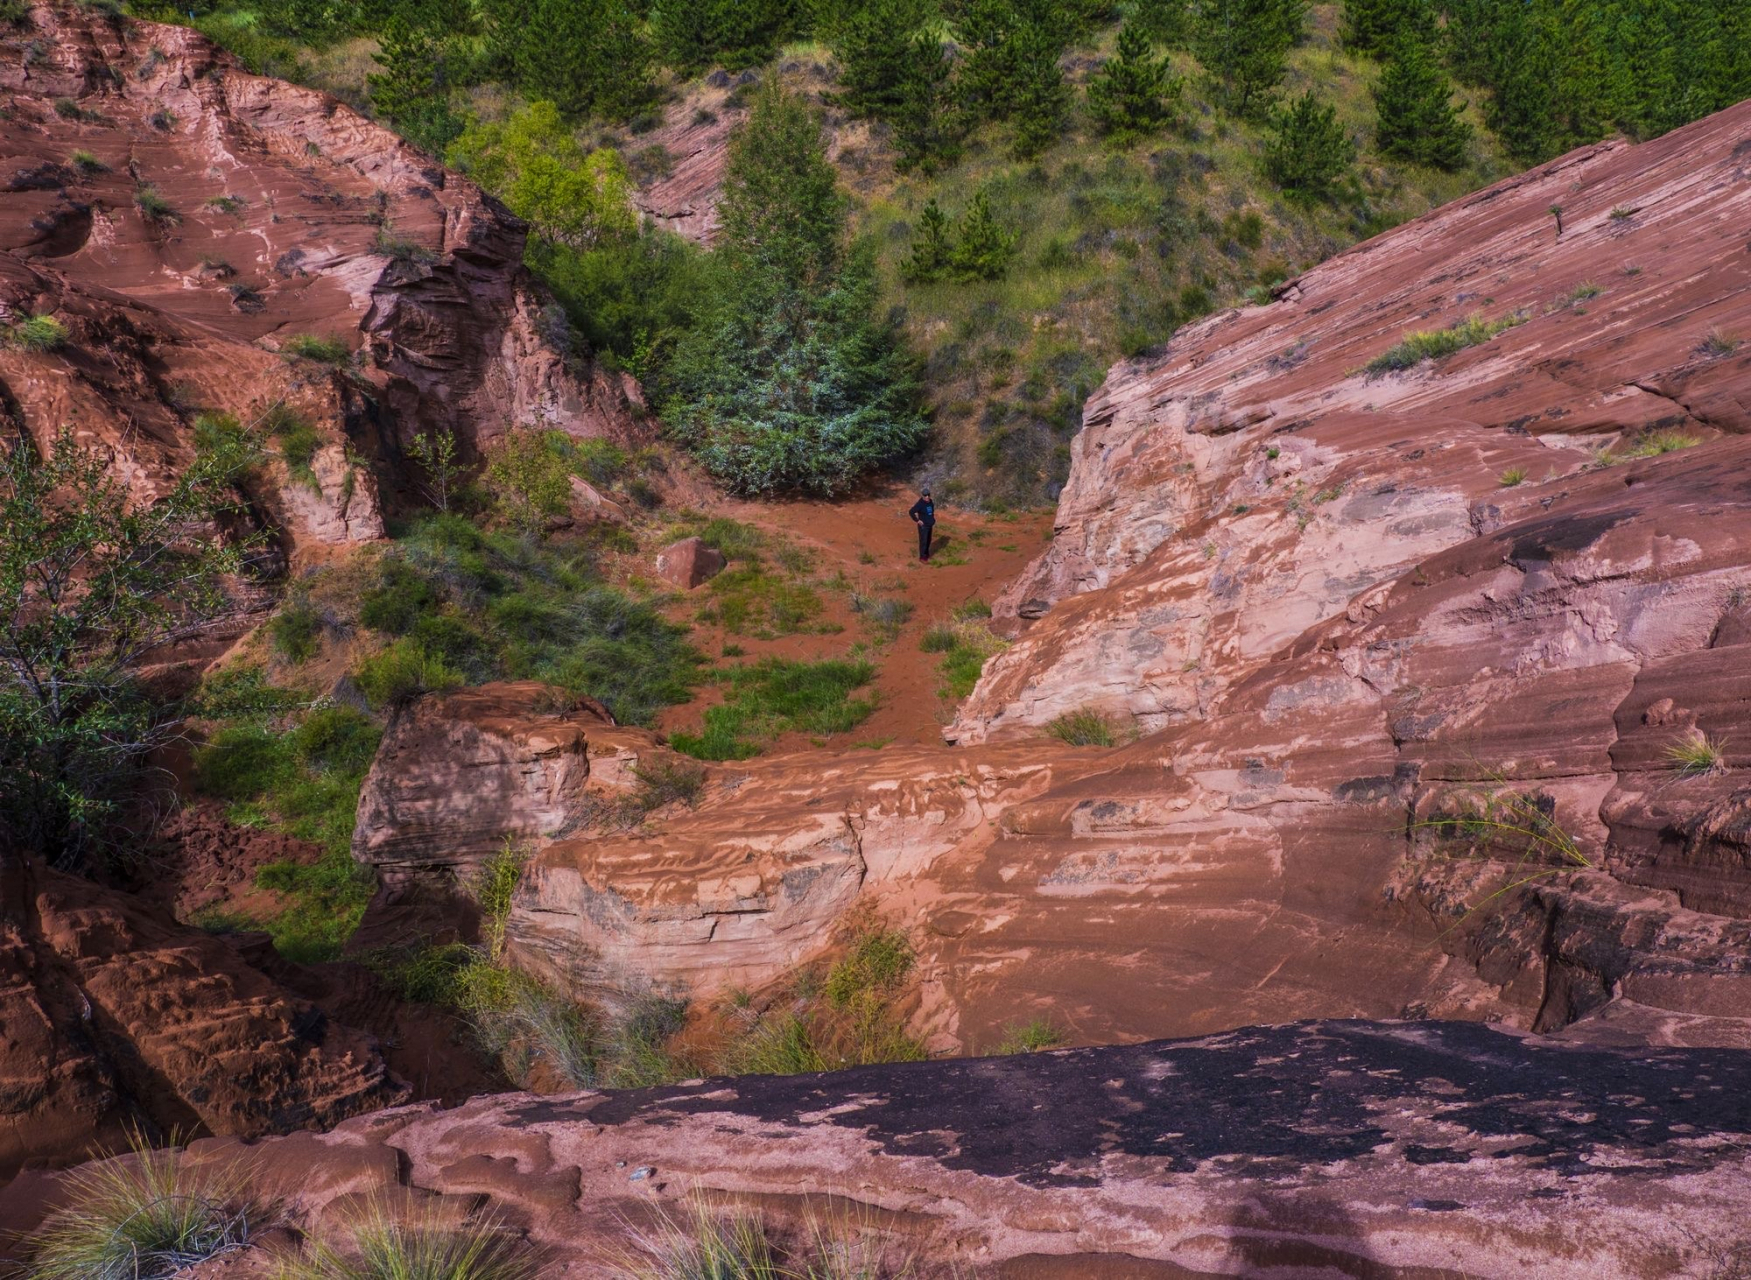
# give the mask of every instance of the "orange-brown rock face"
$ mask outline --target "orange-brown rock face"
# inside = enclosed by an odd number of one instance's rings
[[[521,895],[512,931],[535,963],[579,977],[631,965],[702,992],[775,977],[827,939],[825,922],[851,900],[874,904],[913,931],[925,976],[918,1027],[946,1049],[992,1044],[1002,1023],[1043,1013],[1084,1041],[1192,1034],[1305,1017],[1457,1016],[1655,1043],[1751,1043],[1751,888],[1745,869],[1751,751],[1751,344],[1751,263],[1741,230],[1751,212],[1751,103],[1649,144],[1593,147],[1410,224],[1307,273],[1270,306],[1230,313],[1188,331],[1156,362],[1120,366],[1090,407],[1051,550],[1004,598],[1019,640],[991,663],[942,750],[760,760],[722,770],[697,809],[635,836],[579,838],[547,849]],[[1445,360],[1369,377],[1360,369],[1411,329],[1434,329],[1473,312],[1525,321]],[[1087,706],[1140,735],[1120,748],[1069,750],[1039,732],[1052,716]],[[1723,745],[1718,771],[1681,773],[1668,752],[1698,737]],[[1547,207],[1565,206],[1561,240]]]
[[[40,441],[65,424],[86,442],[112,449],[143,494],[158,492],[190,457],[194,413],[222,409],[250,422],[280,403],[314,423],[322,440],[307,474],[294,476],[276,462],[262,502],[297,542],[345,542],[381,536],[376,476],[407,483],[401,448],[416,431],[447,428],[474,447],[511,424],[537,422],[584,435],[632,431],[620,383],[556,352],[541,331],[552,329],[522,267],[523,227],[478,190],[340,104],[312,91],[250,74],[189,29],[112,18],[82,5],[38,4],[31,29],[11,32],[0,47],[0,83],[9,104],[0,128],[0,303],[9,318],[52,313],[70,332],[58,351],[0,348],[5,403]],[[355,375],[278,353],[290,337],[336,337],[357,354]],[[154,218],[151,192],[168,208]]]
[[[225,942],[196,930],[162,923],[125,896],[69,876],[14,861],[0,873],[0,1177],[10,1176],[25,1161],[74,1159],[95,1144],[118,1145],[133,1126],[159,1136],[176,1130],[252,1136],[302,1127],[327,1127],[345,1118],[405,1099],[370,1038],[330,1022],[313,1005],[289,996]]]

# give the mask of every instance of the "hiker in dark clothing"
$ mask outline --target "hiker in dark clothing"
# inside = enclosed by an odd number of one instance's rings
[[[919,557],[921,561],[929,562],[932,534],[935,521],[933,500],[929,489],[924,488],[919,499],[910,509],[908,513],[918,527],[919,547]]]

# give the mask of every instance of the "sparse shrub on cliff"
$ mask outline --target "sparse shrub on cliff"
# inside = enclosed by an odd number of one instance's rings
[[[277,441],[281,458],[292,478],[321,495],[321,487],[312,466],[315,453],[322,443],[322,437],[309,421],[282,403],[271,406],[263,415],[259,425],[266,434]]]
[[[92,152],[82,149],[76,149],[68,156],[68,163],[82,176],[89,176],[109,171],[109,166],[102,161]]]
[[[1694,447],[1702,442],[1699,437],[1689,433],[1667,430],[1659,430],[1645,433],[1600,455],[1599,460],[1608,466],[1627,461],[1654,457]]]
[[[1406,370],[1427,360],[1439,359],[1470,347],[1487,343],[1499,334],[1526,322],[1528,316],[1523,312],[1516,312],[1495,320],[1488,320],[1480,316],[1469,317],[1444,329],[1407,332],[1401,342],[1367,363],[1364,371],[1370,375]]]
[[[181,214],[150,184],[143,184],[135,190],[134,202],[143,219],[150,223],[162,226],[170,226],[181,222]]]
[[[176,1147],[153,1149],[142,1135],[132,1136],[130,1155],[85,1165],[64,1176],[64,1206],[53,1213],[29,1243],[28,1280],[162,1280],[206,1260],[248,1246],[256,1214],[235,1171],[221,1166],[196,1166]]]
[[[36,851],[60,865],[74,867],[98,851],[121,853],[111,825],[121,801],[153,778],[146,762],[157,747],[175,736],[178,710],[136,679],[135,665],[155,648],[222,613],[229,606],[224,584],[240,571],[255,540],[247,537],[226,543],[204,535],[211,523],[240,505],[232,483],[239,467],[233,441],[197,439],[197,455],[173,486],[150,503],[137,502],[105,453],[83,447],[64,430],[41,450],[26,434],[0,445],[0,778],[0,838],[10,849]],[[136,847],[140,831],[121,833]]]
[[[875,710],[875,698],[852,696],[875,676],[875,667],[867,661],[829,660],[814,663],[769,657],[756,663],[731,668],[719,676],[725,687],[724,702],[705,710],[700,733],[674,732],[669,739],[675,750],[706,760],[744,759],[760,753],[766,743],[789,731],[824,737],[852,730]]]
[[[636,801],[640,811],[649,812],[679,801],[691,809],[696,806],[706,782],[706,773],[702,766],[676,761],[659,761],[637,765],[632,771],[639,784],[636,794]]]
[[[538,1280],[540,1257],[523,1243],[519,1236],[491,1215],[475,1216],[459,1222],[441,1206],[409,1207],[372,1200],[343,1224],[343,1241],[334,1243],[314,1234],[306,1236],[296,1252],[280,1256],[273,1274],[275,1280]]]
[[[1506,468],[1499,476],[1499,484],[1504,488],[1517,487],[1527,480],[1529,473],[1526,467],[1516,467]]]
[[[1109,747],[1116,744],[1116,732],[1112,721],[1104,712],[1091,708],[1084,708],[1062,714],[1045,725],[1050,735],[1071,746],[1092,746]]]
[[[51,315],[30,315],[14,324],[8,333],[11,341],[23,349],[36,352],[48,352],[56,350],[65,345],[69,333],[63,323]]]

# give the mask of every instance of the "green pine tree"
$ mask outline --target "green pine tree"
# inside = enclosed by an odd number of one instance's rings
[[[551,101],[570,117],[592,112],[626,118],[648,103],[651,97],[650,69],[652,53],[638,19],[625,0],[484,0],[488,58],[526,97]]]
[[[1070,93],[1058,63],[1061,47],[1044,28],[1030,24],[1019,29],[1011,39],[1014,74],[1013,94],[1014,148],[1017,157],[1030,158],[1043,152],[1061,136],[1068,122]]]
[[[948,220],[933,197],[925,204],[911,243],[909,257],[902,271],[904,278],[911,283],[930,283],[942,279],[949,268],[954,248]]]
[[[1149,35],[1141,26],[1129,21],[1121,28],[1116,56],[1106,61],[1089,84],[1086,96],[1090,115],[1104,131],[1122,142],[1157,129],[1173,117],[1170,102],[1178,100],[1183,81],[1171,74],[1166,58],[1154,54]]]
[[[1403,36],[1432,42],[1438,34],[1434,10],[1429,0],[1343,0],[1341,38],[1346,48],[1363,53],[1381,53]]]
[[[1265,148],[1264,165],[1267,175],[1283,189],[1287,198],[1305,203],[1331,196],[1355,159],[1358,146],[1337,120],[1335,106],[1321,104],[1311,89],[1292,103],[1274,111],[1269,120],[1270,136]]]
[[[1472,130],[1452,103],[1453,87],[1428,44],[1414,36],[1401,36],[1390,47],[1390,54],[1373,92],[1377,111],[1376,143],[1383,155],[1449,171],[1463,167]]]
[[[958,153],[961,136],[961,119],[955,100],[952,59],[934,32],[921,30],[911,40],[901,81],[899,102],[891,119],[900,170],[921,169],[928,172],[941,163],[952,161]]]
[[[682,71],[695,71],[715,62],[735,71],[769,60],[778,42],[792,26],[791,6],[784,0],[654,0],[649,9],[649,28],[657,50],[666,65]]]
[[[366,77],[373,109],[412,142],[438,155],[462,132],[462,120],[449,107],[445,78],[444,47],[425,26],[415,26],[397,12],[389,20],[380,39],[380,48],[372,59],[382,70]]]
[[[906,96],[907,78],[913,68],[913,38],[927,16],[922,0],[860,0],[831,23],[826,34],[840,67],[841,100],[856,115],[891,120],[899,113]]]
[[[1520,7],[1511,5],[1501,8],[1491,40],[1491,58],[1486,81],[1494,91],[1484,110],[1486,122],[1512,156],[1531,164],[1551,157],[1561,151],[1561,138],[1558,129],[1559,115],[1554,97],[1559,58],[1542,25]]]
[[[1013,105],[1016,76],[1014,40],[1019,26],[1013,6],[1005,0],[967,0],[955,22],[955,31],[962,54],[957,76],[962,107],[970,120],[1003,119]]]
[[[745,495],[800,490],[829,496],[843,491],[863,473],[919,446],[925,435],[916,367],[892,321],[876,319],[877,278],[870,244],[845,244],[846,211],[815,115],[771,76],[730,145],[721,209],[721,234],[699,319],[680,342],[651,388],[670,430],[728,487]]]
[[[991,212],[987,194],[982,191],[976,195],[961,219],[949,259],[949,267],[956,279],[965,282],[998,280],[1006,274],[1017,240],[1015,234],[1004,231]]]
[[[1258,116],[1268,111],[1271,94],[1284,76],[1288,51],[1303,37],[1306,0],[1194,0],[1193,51],[1212,80],[1213,89],[1221,107],[1238,116]]]
[[[1184,47],[1191,32],[1191,14],[1189,0],[1130,0],[1124,7],[1124,20],[1127,25],[1135,25],[1147,33],[1156,43],[1172,48]]]

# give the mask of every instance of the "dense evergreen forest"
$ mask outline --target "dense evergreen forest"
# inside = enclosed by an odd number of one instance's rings
[[[140,15],[195,24],[261,71],[325,83],[479,180],[533,224],[529,261],[562,301],[579,342],[638,373],[672,433],[728,485],[744,492],[841,492],[867,469],[926,451],[923,469],[966,500],[990,505],[1052,497],[1085,399],[1112,359],[1155,348],[1190,318],[1261,292],[1302,266],[1503,174],[1615,133],[1646,139],[1751,95],[1751,6],[1735,0],[1269,0],[318,0],[134,0]],[[747,114],[733,146],[722,239],[710,254],[638,224],[629,196],[665,159],[643,143],[717,67],[737,76],[726,106]],[[867,143],[829,155],[819,120]],[[797,84],[797,66],[824,69],[815,82]]]

